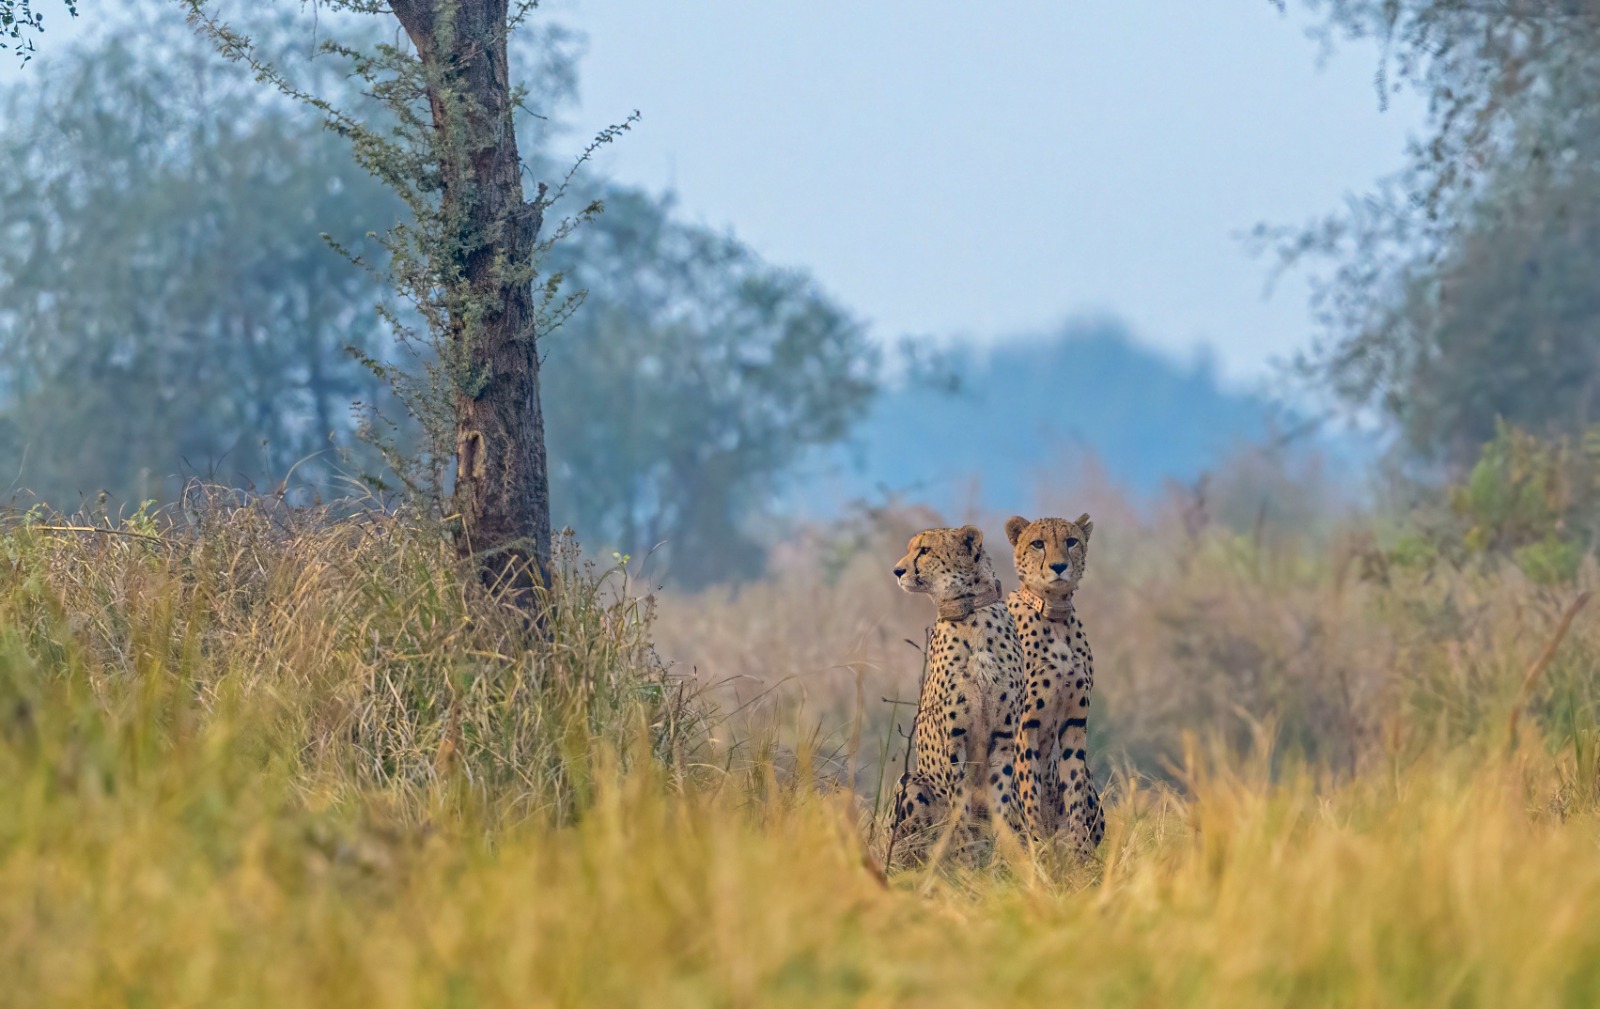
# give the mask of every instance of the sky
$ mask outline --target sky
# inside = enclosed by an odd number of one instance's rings
[[[586,135],[638,108],[641,124],[604,154],[599,164],[616,180],[677,192],[683,212],[703,224],[730,229],[773,263],[804,267],[887,342],[906,335],[988,341],[1047,329],[1073,316],[1110,314],[1128,322],[1143,341],[1187,358],[1207,343],[1225,378],[1252,385],[1308,341],[1314,331],[1304,279],[1290,279],[1265,298],[1270,262],[1250,254],[1240,235],[1258,223],[1295,224],[1326,214],[1402,165],[1406,138],[1424,123],[1421,102],[1403,94],[1382,112],[1372,85],[1379,58],[1373,46],[1341,48],[1322,66],[1304,14],[1281,15],[1268,0],[1040,0],[977,4],[967,0],[547,0],[542,9],[588,35],[574,125]]]
[[[1268,0],[914,0],[544,0],[540,12],[584,33],[580,107],[567,113],[574,153],[587,135],[639,109],[642,122],[600,157],[599,169],[619,181],[675,192],[690,219],[733,232],[773,263],[804,268],[887,344],[906,336],[989,341],[1047,330],[1072,317],[1109,315],[1126,321],[1142,341],[1186,359],[1208,345],[1224,377],[1248,386],[1267,378],[1314,334],[1304,277],[1291,277],[1266,296],[1271,261],[1251,254],[1241,235],[1257,223],[1296,224],[1327,213],[1401,165],[1406,138],[1424,124],[1421,101],[1402,94],[1382,112],[1372,84],[1379,58],[1373,46],[1341,47],[1324,63],[1293,0],[1286,17]],[[50,8],[41,59],[90,27]],[[0,84],[29,71],[0,58]]]

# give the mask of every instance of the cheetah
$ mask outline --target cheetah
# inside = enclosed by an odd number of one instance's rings
[[[1025,673],[1022,652],[1011,614],[1001,599],[1000,584],[983,549],[982,532],[971,525],[958,529],[936,527],[916,534],[893,572],[902,590],[931,595],[937,605],[937,619],[929,639],[926,676],[920,695],[914,739],[915,769],[903,775],[897,787],[893,818],[895,835],[909,834],[958,814],[983,823],[996,812],[1019,834],[1026,828],[1017,799],[1017,781],[1023,770],[1014,759]]]
[[[1063,831],[1080,853],[1091,854],[1104,839],[1105,818],[1087,759],[1087,725],[1093,681],[1093,657],[1072,598],[1085,571],[1087,546],[1094,526],[1086,513],[1074,522],[1059,518],[1026,519],[1016,515],[1005,523],[1020,584],[1006,601],[1023,647],[1026,673],[1025,703],[1017,740],[1020,758],[1031,770],[1018,795],[1032,833],[1045,838]]]

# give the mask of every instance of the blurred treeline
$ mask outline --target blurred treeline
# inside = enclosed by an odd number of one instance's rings
[[[147,499],[172,502],[191,477],[307,498],[384,485],[382,468],[358,435],[362,423],[401,423],[374,364],[404,364],[378,306],[392,306],[373,236],[399,222],[402,206],[352,162],[344,140],[216,55],[160,0],[135,0],[121,22],[35,62],[0,97],[0,474],[14,503],[131,510]],[[962,478],[978,478],[995,508],[1022,507],[1097,460],[1112,481],[1140,492],[1173,475],[1202,495],[1209,469],[1228,474],[1237,525],[1311,520],[1358,481],[1331,480],[1288,449],[1301,421],[1274,422],[1267,398],[1224,390],[1204,364],[1184,368],[1138,350],[1115,324],[1088,323],[986,355],[959,351],[897,371],[860,321],[801,271],[770,266],[733,236],[684,220],[670,199],[581,174],[570,207],[600,198],[606,211],[557,246],[546,266],[587,299],[542,345],[556,523],[573,526],[591,549],[653,555],[654,571],[692,587],[762,569],[776,501],[827,504],[818,459],[845,471],[844,496],[881,500],[905,492],[959,511]],[[1600,123],[1591,19],[1572,19],[1564,32],[1498,41],[1457,10],[1450,58],[1398,68],[1465,105],[1380,193],[1317,225],[1273,234],[1290,260],[1329,255],[1319,295],[1325,338],[1302,363],[1317,390],[1396,433],[1389,498],[1410,517],[1391,554],[1404,563],[1502,549],[1556,578],[1595,544],[1600,413]],[[585,134],[566,121],[581,44],[553,27],[520,43],[534,104],[524,125],[532,175],[560,179]],[[251,23],[252,34],[319,92],[359,106],[336,59],[309,60],[315,28],[292,14]],[[1356,35],[1383,27],[1378,4],[1328,6],[1328,28]],[[1535,86],[1506,89],[1492,42],[1516,47]],[[920,464],[937,449],[944,471]],[[1481,135],[1457,128],[1469,112]]]

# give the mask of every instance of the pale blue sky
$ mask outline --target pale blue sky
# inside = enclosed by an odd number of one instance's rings
[[[684,212],[705,224],[732,228],[771,261],[805,266],[887,340],[906,334],[963,335],[982,340],[1047,327],[1070,315],[1105,312],[1122,317],[1148,342],[1187,355],[1201,342],[1213,344],[1225,375],[1250,381],[1306,342],[1312,330],[1303,282],[1288,283],[1264,301],[1267,264],[1248,255],[1237,234],[1260,221],[1292,223],[1326,212],[1401,164],[1406,136],[1422,125],[1421,103],[1406,95],[1380,113],[1372,84],[1377,59],[1374,47],[1342,49],[1321,70],[1302,15],[1280,16],[1267,0],[1074,0],[980,3],[932,0],[547,0],[544,9],[588,34],[576,124],[586,133],[639,108],[644,121],[601,159],[618,180],[678,191]]]

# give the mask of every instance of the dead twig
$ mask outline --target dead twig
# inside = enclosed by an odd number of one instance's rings
[[[1539,679],[1550,664],[1579,612],[1584,608],[1591,598],[1590,591],[1584,591],[1577,596],[1564,612],[1552,636],[1539,656],[1532,664],[1525,675],[1519,698],[1510,715],[1509,723],[1508,752],[1515,744],[1520,715]]]
[[[915,734],[922,707],[924,690],[928,669],[928,653],[931,646],[932,627],[925,632],[925,641],[921,651],[923,660],[919,676],[918,699],[909,731],[903,765],[902,784],[909,779],[915,745]],[[883,869],[885,878],[892,865],[892,854],[899,835],[901,824],[897,786],[894,804],[891,811],[892,823],[891,831],[886,850]],[[915,647],[915,643],[907,641]]]

